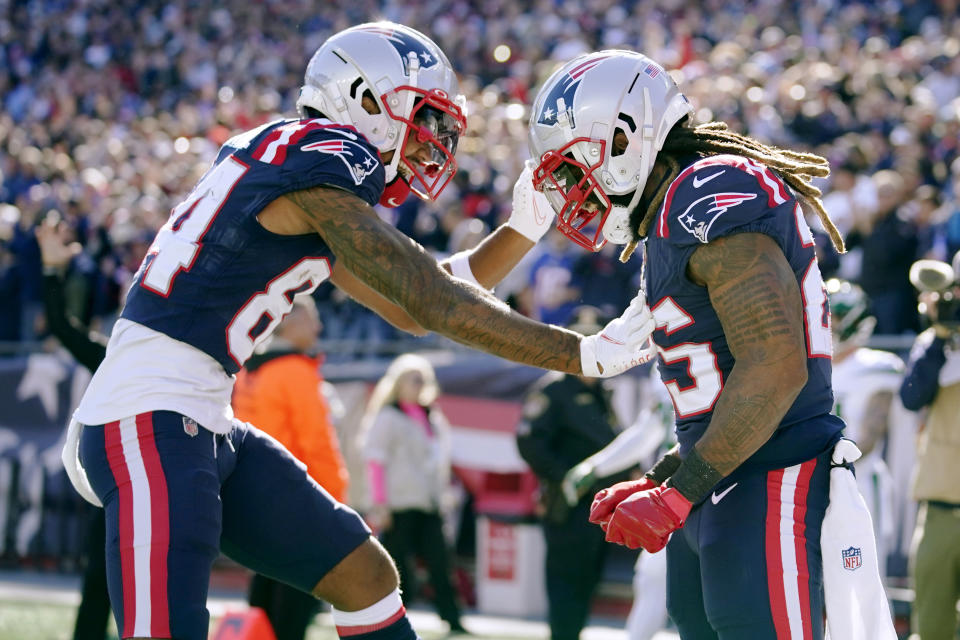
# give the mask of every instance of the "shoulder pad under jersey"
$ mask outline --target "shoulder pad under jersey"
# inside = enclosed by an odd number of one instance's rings
[[[307,119],[289,121],[274,128],[264,135],[251,146],[250,155],[256,161],[280,166],[283,175],[291,182],[291,190],[302,189],[326,184],[349,190],[373,206],[379,201],[385,182],[385,171],[377,150],[362,134],[352,127],[331,122],[325,119]]]
[[[793,195],[779,176],[763,164],[744,157],[732,155],[718,155],[701,159],[684,169],[669,186],[657,225],[656,233],[676,245],[704,244],[735,231],[739,227],[761,220],[776,208],[793,200]]]

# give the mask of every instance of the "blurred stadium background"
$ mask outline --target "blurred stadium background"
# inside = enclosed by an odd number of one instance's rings
[[[440,257],[466,247],[507,218],[512,184],[527,156],[526,118],[536,88],[558,63],[586,51],[610,46],[637,49],[664,63],[696,107],[698,120],[717,119],[766,142],[814,151],[830,158],[834,175],[820,182],[827,210],[843,232],[852,251],[840,257],[824,251],[822,271],[858,282],[871,296],[879,323],[872,345],[904,354],[923,325],[906,271],[916,258],[949,260],[960,247],[960,6],[956,0],[889,0],[878,2],[742,0],[656,1],[577,0],[267,1],[0,0],[0,450],[0,566],[10,575],[75,576],[82,562],[84,504],[69,488],[59,464],[59,442],[66,419],[89,377],[48,334],[42,315],[40,258],[34,228],[45,221],[65,223],[82,249],[66,274],[69,312],[96,331],[109,332],[127,287],[156,230],[231,134],[291,112],[306,62],[327,35],[353,24],[383,18],[407,24],[432,36],[450,57],[468,100],[468,130],[456,156],[462,170],[437,203],[410,202],[381,214]],[[486,518],[515,525],[515,551],[530,520],[533,487],[512,443],[522,393],[541,372],[479,356],[437,337],[408,338],[324,284],[315,296],[324,324],[325,376],[337,386],[347,411],[337,427],[353,465],[353,430],[365,395],[392,355],[412,350],[427,352],[438,367],[446,411],[457,429],[455,452],[462,517],[452,522],[468,601],[477,591],[477,543],[476,523]],[[622,309],[636,291],[639,257],[622,266],[612,252],[590,255],[548,236],[496,291],[522,313],[561,324],[575,305],[587,302],[612,311]],[[618,556],[609,566],[597,613],[621,619],[628,601],[632,558]],[[619,381],[620,409],[629,423],[644,371]],[[894,573],[902,631],[909,594],[901,545]],[[351,501],[363,507],[362,473],[355,473]],[[65,615],[62,630],[50,631],[50,638],[68,637],[71,620]],[[0,635],[13,614],[0,605]],[[901,523],[900,540],[909,540],[909,518]]]

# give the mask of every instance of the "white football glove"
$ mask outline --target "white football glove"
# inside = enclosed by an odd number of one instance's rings
[[[533,242],[538,242],[547,231],[554,219],[555,213],[544,194],[535,190],[533,186],[533,172],[534,164],[533,160],[527,160],[524,164],[524,168],[514,185],[512,211],[508,220],[507,225]]]
[[[592,486],[596,480],[594,468],[590,462],[582,461],[566,472],[561,484],[562,493],[568,505],[572,507],[576,505]]]
[[[633,367],[650,361],[656,354],[656,346],[651,342],[645,347],[655,327],[655,321],[645,299],[645,295],[641,292],[633,299],[628,307],[620,317],[609,322],[600,333],[582,338],[580,344],[582,375],[589,377],[611,377]]]

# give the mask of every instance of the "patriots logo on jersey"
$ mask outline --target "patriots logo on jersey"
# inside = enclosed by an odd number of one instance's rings
[[[748,193],[722,192],[708,195],[700,198],[692,203],[678,218],[683,228],[695,237],[702,243],[707,243],[710,229],[719,216],[726,212],[729,208],[739,205],[746,201],[756,198],[756,194]]]
[[[579,87],[582,76],[588,71],[594,68],[609,56],[603,56],[593,57],[569,71],[566,77],[558,81],[547,96],[543,103],[543,108],[538,116],[537,123],[547,125],[557,124],[559,114],[557,110],[558,100],[563,99],[565,113],[571,127],[575,127],[573,106],[576,93]]]
[[[348,132],[339,130],[330,130],[346,137],[346,139],[329,139],[305,145],[301,147],[303,151],[315,151],[332,155],[339,157],[346,167],[356,185],[360,186],[366,177],[374,172],[379,164],[379,160],[372,155],[363,145],[357,142],[357,138]]]
[[[385,28],[372,26],[361,30],[376,33],[385,37],[400,55],[404,68],[404,73],[409,74],[407,67],[410,53],[416,54],[421,68],[429,68],[440,62],[436,56],[420,41],[406,33]]]

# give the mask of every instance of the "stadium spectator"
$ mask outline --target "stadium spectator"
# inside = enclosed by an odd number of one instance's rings
[[[950,163],[957,159],[960,106],[955,78],[960,51],[960,21],[953,2],[929,0],[895,0],[878,9],[864,1],[785,5],[750,0],[735,7],[700,8],[659,2],[628,5],[591,0],[580,6],[522,2],[509,5],[443,0],[411,4],[392,0],[326,3],[305,13],[298,4],[112,2],[109,7],[53,4],[40,0],[17,3],[0,21],[0,96],[0,200],[19,206],[32,187],[42,184],[42,211],[81,204],[80,242],[86,249],[105,238],[120,240],[152,233],[205,169],[225,137],[292,109],[302,61],[329,33],[377,15],[404,22],[434,35],[461,74],[471,118],[457,157],[463,175],[450,190],[448,203],[483,198],[490,228],[504,216],[511,182],[526,154],[524,128],[528,96],[557,61],[602,45],[641,48],[680,75],[701,120],[724,118],[735,128],[768,142],[811,150],[834,160],[857,138],[865,162],[855,170],[858,183],[879,169],[892,168],[902,152],[923,179],[952,199]],[[39,262],[16,259],[16,270],[4,280],[36,303]],[[418,207],[409,228],[440,229],[447,205]],[[89,289],[86,304],[109,323],[119,301],[113,294],[94,305]],[[324,337],[339,339],[354,322],[329,322]],[[425,232],[428,249],[446,251],[443,235]],[[112,268],[109,260],[96,259],[87,275]],[[840,275],[862,284],[859,269]],[[19,335],[30,336],[30,326],[19,328]],[[132,176],[140,189],[127,187]]]
[[[436,611],[454,633],[465,632],[460,615],[460,607],[451,580],[449,549],[443,530],[443,517],[450,485],[450,425],[435,403],[439,390],[433,366],[424,357],[407,353],[394,360],[371,394],[362,423],[361,439],[367,471],[371,506],[367,518],[372,528],[380,533],[384,545],[396,562],[400,577],[403,600],[408,605],[417,598],[419,590],[415,574],[415,558],[422,558],[426,565]]]
[[[78,362],[93,373],[105,357],[107,339],[104,335],[90,332],[66,311],[64,277],[68,266],[81,248],[70,240],[70,229],[50,219],[36,228],[36,235],[43,265],[43,291],[44,313],[47,329]],[[105,523],[102,508],[90,507],[87,529],[86,563],[81,588],[81,600],[78,608],[72,636],[74,640],[96,640],[106,638],[110,609],[105,560]]]
[[[7,354],[20,352],[22,340],[34,335],[40,265],[11,240],[30,231],[31,217],[56,209],[75,230],[83,251],[72,262],[65,282],[68,310],[90,327],[108,330],[145,243],[208,166],[219,145],[230,135],[292,110],[303,59],[332,31],[381,15],[404,22],[435,36],[459,70],[470,109],[469,127],[457,156],[462,170],[448,192],[450,203],[482,188],[492,204],[488,215],[502,221],[511,181],[526,153],[524,127],[530,95],[555,64],[579,51],[615,46],[645,50],[680,76],[701,121],[718,118],[763,141],[824,154],[836,169],[855,145],[859,156],[851,167],[857,184],[870,184],[873,173],[899,166],[934,188],[944,202],[939,215],[915,221],[923,253],[934,237],[934,257],[944,259],[960,249],[960,70],[960,15],[953,0],[893,0],[880,6],[870,2],[770,3],[759,0],[708,8],[667,2],[629,3],[586,0],[578,5],[524,2],[507,4],[460,0],[328,2],[305,11],[300,3],[200,3],[174,2],[53,3],[48,0],[13,2],[0,21],[0,203],[0,262],[0,336]],[[417,207],[409,222],[429,249],[446,250],[445,204]],[[383,329],[367,311],[341,299],[342,321],[326,320],[325,338],[345,338],[357,327]],[[864,285],[856,248],[844,257],[840,276]],[[825,184],[825,203],[844,182],[839,176]],[[510,49],[507,60],[493,53],[500,44]]]
[[[871,303],[871,312],[876,318],[876,332],[886,334],[898,334],[908,331],[915,331],[918,325],[918,318],[914,308],[914,293],[908,278],[909,267],[917,258],[917,228],[912,220],[906,219],[902,210],[908,196],[904,181],[900,174],[892,170],[883,170],[874,175],[874,181],[877,187],[878,207],[874,214],[857,219],[854,232],[846,237],[851,247],[862,246],[862,272],[859,279],[865,293],[869,296]]]
[[[577,252],[557,229],[551,229],[547,235],[541,251],[531,266],[529,278],[530,296],[534,306],[533,317],[545,323],[565,325],[582,295],[582,290],[573,282],[574,261],[579,257]]]

